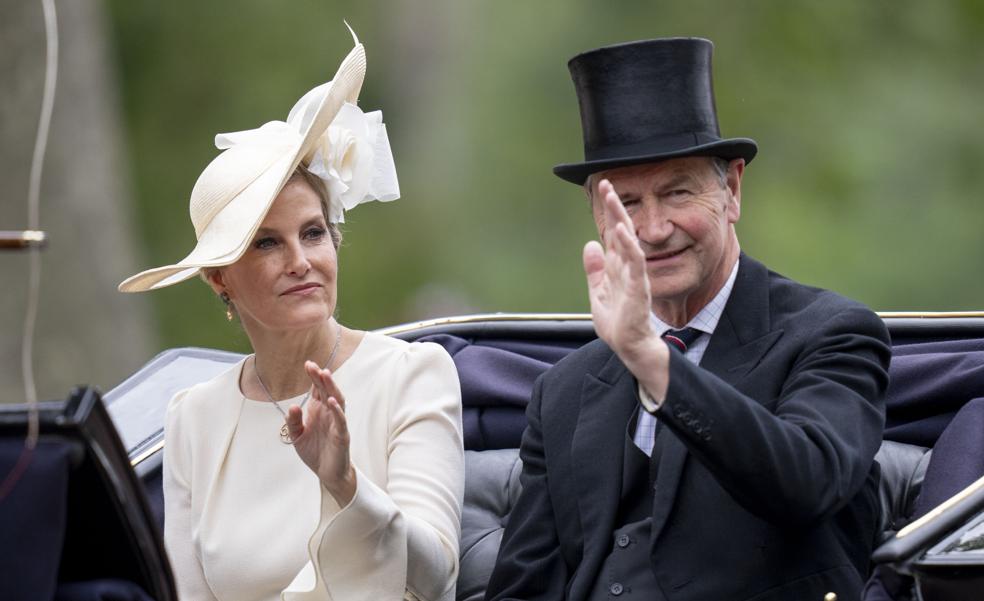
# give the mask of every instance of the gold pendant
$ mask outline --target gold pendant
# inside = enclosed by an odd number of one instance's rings
[[[288,427],[286,423],[284,423],[280,430],[280,438],[281,442],[285,444],[290,445],[295,444],[291,437],[289,433]]]

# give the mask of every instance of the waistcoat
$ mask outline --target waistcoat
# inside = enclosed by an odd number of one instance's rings
[[[664,598],[652,571],[650,553],[650,539],[653,502],[653,489],[660,452],[659,435],[661,428],[657,427],[657,438],[652,457],[647,456],[632,440],[637,418],[635,412],[628,424],[624,438],[623,473],[619,507],[610,547],[587,599],[591,601],[614,600],[660,600]]]

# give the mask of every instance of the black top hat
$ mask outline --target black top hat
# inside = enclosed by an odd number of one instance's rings
[[[670,38],[634,42],[605,47],[576,55],[568,64],[579,101],[584,143],[585,162],[556,165],[553,170],[556,175],[572,183],[583,184],[590,174],[612,168],[686,156],[714,156],[726,159],[743,158],[749,163],[757,152],[757,144],[749,138],[721,139],[718,125],[712,86],[711,63],[713,45],[709,40],[697,38]]]

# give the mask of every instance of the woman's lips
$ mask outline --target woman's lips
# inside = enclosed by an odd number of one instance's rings
[[[314,283],[310,283],[306,284],[303,284],[296,286],[290,288],[281,293],[281,296],[288,295],[297,295],[301,296],[311,294],[316,290],[322,287],[320,284]]]

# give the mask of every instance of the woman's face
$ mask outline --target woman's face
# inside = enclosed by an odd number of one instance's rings
[[[288,330],[308,328],[329,319],[333,313],[337,297],[337,254],[331,239],[317,193],[301,178],[292,178],[277,197],[245,253],[236,263],[210,273],[209,280],[216,293],[227,292],[246,330],[258,327],[269,330]]]

